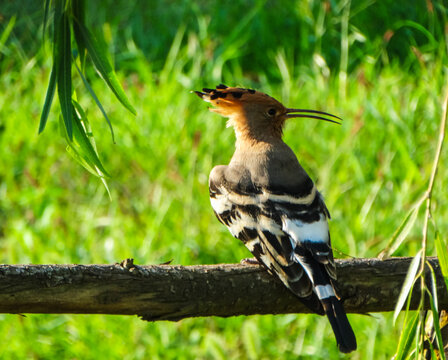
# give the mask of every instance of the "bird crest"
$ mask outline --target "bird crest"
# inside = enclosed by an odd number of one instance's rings
[[[195,94],[205,101],[211,103],[214,107],[209,110],[228,117],[237,112],[241,112],[244,106],[250,105],[262,104],[267,110],[268,115],[275,117],[281,117],[283,121],[288,118],[311,118],[335,123],[339,124],[342,119],[334,115],[324,112],[315,110],[288,108],[274,98],[264,93],[251,89],[236,87],[229,87],[223,84],[219,84],[215,89],[207,88],[203,88],[202,91],[194,91]]]
[[[261,102],[265,102],[270,100],[279,103],[279,102],[270,96],[266,94],[257,91],[253,89],[242,88],[236,87],[229,87],[223,84],[219,84],[221,85],[216,86],[216,89],[207,88],[203,88],[202,91],[194,91],[199,97],[208,102],[213,102],[219,104],[220,101],[225,102],[248,102],[246,101],[255,102],[259,101]]]

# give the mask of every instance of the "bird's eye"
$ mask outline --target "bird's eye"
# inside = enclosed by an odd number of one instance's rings
[[[274,108],[270,108],[267,113],[269,114],[267,115],[274,116],[276,113],[276,109]]]

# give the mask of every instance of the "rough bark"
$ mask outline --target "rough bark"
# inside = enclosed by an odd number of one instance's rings
[[[308,313],[308,309],[293,295],[261,267],[257,265],[228,264],[193,266],[172,266],[168,265],[146,266],[134,266],[131,261],[114,265],[0,265],[0,313],[63,313],[139,315],[146,320],[177,320],[188,317],[209,316],[225,317],[239,315],[263,314]],[[393,310],[410,263],[411,258],[393,258],[388,260],[368,259],[337,260],[339,290],[347,312],[356,313],[384,312]],[[437,259],[428,258],[437,276],[437,289],[440,309],[448,309],[448,296]],[[411,305],[414,309],[418,304],[420,292],[417,281]]]

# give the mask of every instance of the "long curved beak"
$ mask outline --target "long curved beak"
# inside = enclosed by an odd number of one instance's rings
[[[330,122],[335,123],[340,125],[340,121],[342,121],[342,119],[337,116],[324,112],[315,110],[297,109],[293,109],[290,108],[286,109],[286,117],[289,118],[296,118],[300,117],[305,118],[312,118],[316,119]],[[293,114],[295,113],[300,113],[298,114]],[[321,116],[318,115],[323,115]],[[329,118],[326,117],[331,117]]]

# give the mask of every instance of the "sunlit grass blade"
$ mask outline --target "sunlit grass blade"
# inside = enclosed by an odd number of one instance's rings
[[[386,258],[393,254],[399,247],[406,238],[411,230],[416,221],[419,209],[423,202],[426,198],[426,196],[422,196],[412,207],[406,215],[402,222],[399,226],[395,231],[392,237],[389,241],[387,245],[384,249],[378,256],[381,259]]]
[[[55,59],[57,71],[57,81],[58,95],[62,114],[68,136],[70,140],[73,138],[72,117],[73,108],[71,99],[72,93],[71,64],[71,38],[69,21],[67,12],[63,11],[59,19],[55,15],[55,25],[57,22],[56,31],[58,32],[56,38],[56,57]]]
[[[420,264],[420,260],[422,255],[422,251],[419,251],[413,259],[410,265],[404,282],[398,299],[397,303],[395,307],[393,320],[395,324],[395,322],[406,301],[407,298],[413,286],[418,269]]]
[[[428,45],[429,45],[434,49],[436,49],[438,45],[437,41],[431,33],[430,31],[420,24],[414,21],[410,20],[401,20],[403,21],[399,21],[393,26],[395,27],[394,31],[398,31],[401,28],[411,28],[415,29],[419,31],[425,36],[428,41]]]
[[[167,56],[165,62],[164,66],[160,74],[161,80],[162,78],[165,82],[173,72],[175,66],[175,62],[179,59],[179,53],[185,32],[185,26],[180,26],[177,30],[172,42]]]
[[[86,52],[86,48],[82,34],[80,33],[79,24],[85,24],[85,0],[72,0],[73,14],[75,21],[73,21],[73,27],[74,35],[76,42],[78,50],[81,65],[81,69],[84,69],[85,60]]]
[[[87,49],[87,51],[91,58],[98,72],[118,99],[132,114],[136,115],[136,111],[130,103],[121,85],[118,80],[109,60],[107,54],[100,41],[97,40],[82,23],[78,22],[79,32]]]
[[[257,329],[254,323],[248,322],[244,324],[242,330],[241,339],[244,346],[249,359],[256,359],[260,357],[259,355],[260,341],[257,331]]]
[[[400,338],[397,348],[397,352],[394,358],[396,360],[401,360],[406,359],[407,355],[408,355],[412,345],[413,340],[414,340],[417,328],[419,316],[419,314],[416,310],[412,315],[410,319],[406,319]]]
[[[2,31],[0,37],[0,53],[1,53],[3,48],[11,33],[15,25],[16,21],[16,16],[12,16],[9,21],[5,28]]]
[[[435,244],[440,267],[441,267],[442,274],[446,285],[447,290],[448,288],[448,245],[445,240],[440,236],[439,232],[437,232],[435,238]]]
[[[79,68],[76,63],[76,61],[74,61],[75,66],[85,85],[97,105],[105,118],[108,124],[110,129],[113,142],[115,143],[113,128],[111,123],[102,105],[91,86],[90,85],[80,69]]]
[[[53,65],[50,76],[49,83],[47,89],[45,100],[40,120],[38,132],[40,134],[44,129],[45,128],[49,113],[52,103],[54,96],[56,85],[56,72],[55,65]]]

